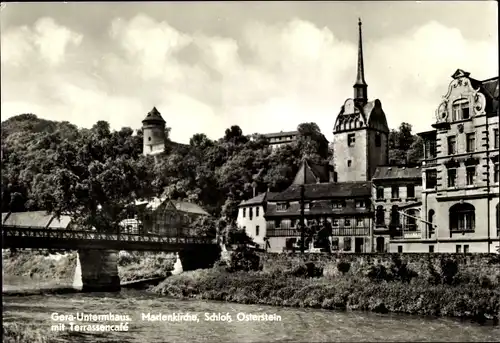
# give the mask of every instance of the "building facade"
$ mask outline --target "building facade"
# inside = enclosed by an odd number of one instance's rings
[[[446,94],[436,112],[436,122],[433,126],[434,130],[419,134],[424,139],[425,155],[422,165],[423,180],[420,231],[415,237],[405,237],[391,241],[391,251],[410,252],[454,252],[458,253],[479,252],[495,252],[500,244],[499,231],[499,185],[498,166],[499,154],[498,131],[499,127],[498,114],[498,100],[499,92],[498,77],[482,81],[473,79],[469,73],[459,69],[453,75]]]
[[[287,144],[289,144],[297,140],[298,132],[299,131],[290,131],[286,132],[280,131],[282,132],[263,134],[264,138],[265,137],[269,140],[269,144],[271,148],[271,149],[275,149]]]
[[[372,201],[374,209],[374,216],[373,238],[374,246],[372,250],[376,252],[390,252],[389,243],[391,239],[410,238],[419,237],[421,229],[420,220],[421,215],[422,177],[422,171],[420,166],[406,166],[391,165],[387,166],[378,166],[372,179]]]
[[[263,247],[266,245],[264,239],[267,235],[266,228],[266,220],[264,216],[266,208],[266,202],[268,197],[272,197],[272,193],[262,193],[253,198],[240,203],[237,220],[238,227],[242,228],[246,231],[247,235],[253,239],[253,241]]]

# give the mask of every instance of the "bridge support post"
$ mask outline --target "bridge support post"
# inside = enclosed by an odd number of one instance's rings
[[[221,254],[221,250],[219,245],[210,245],[206,246],[201,246],[199,247],[186,249],[179,251],[179,257],[181,261],[183,271],[187,271],[191,270],[212,268],[217,260],[219,259]]]
[[[77,257],[79,261],[76,268],[81,268],[80,272],[76,270],[75,275],[74,285],[81,285],[82,292],[113,292],[120,291],[120,281],[118,273],[118,267],[117,263],[118,259],[118,252],[110,250],[79,250]],[[75,279],[81,277],[81,281]]]

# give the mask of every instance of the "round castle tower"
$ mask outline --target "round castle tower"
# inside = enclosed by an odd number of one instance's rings
[[[159,111],[154,107],[147,115],[145,119],[142,121],[143,135],[143,155],[154,155],[159,154],[164,152],[165,148],[165,126],[166,122],[162,117]]]

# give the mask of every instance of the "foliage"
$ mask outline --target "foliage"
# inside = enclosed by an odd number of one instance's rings
[[[240,246],[235,250],[233,251],[231,257],[229,266],[225,269],[229,272],[234,272],[243,271],[247,272],[252,271],[256,271],[261,269],[260,263],[260,259],[258,255],[256,255],[254,251],[245,246]]]
[[[423,142],[421,138],[412,134],[412,125],[407,123],[403,122],[397,130],[391,130],[389,136],[389,159],[390,163],[401,164],[413,164],[418,162],[423,156]]]
[[[455,276],[457,275],[458,271],[458,263],[455,261],[447,258],[443,258],[442,260],[441,258],[441,278],[443,283],[450,285],[454,283],[455,281]]]
[[[332,279],[295,277],[282,273],[274,275],[264,272],[245,272],[229,273],[216,269],[183,273],[169,278],[152,290],[163,295],[182,298],[186,297],[211,300],[217,300],[266,305],[308,307],[331,309],[367,310],[378,312],[395,312],[424,315],[450,316],[483,320],[487,318],[498,318],[500,310],[500,289],[482,289],[473,284],[464,284],[460,287],[413,282],[409,283],[396,282],[373,282],[368,279],[350,276]]]
[[[349,271],[351,266],[349,262],[345,261],[340,261],[337,265],[337,270],[343,274],[347,274]]]

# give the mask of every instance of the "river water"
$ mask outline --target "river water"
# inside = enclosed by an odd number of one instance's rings
[[[466,321],[462,322],[457,320],[426,318],[403,315],[390,315],[360,312],[339,312],[311,309],[285,308],[192,300],[179,300],[162,297],[144,291],[126,290],[119,293],[103,293],[85,294],[81,293],[19,296],[3,296],[3,321],[31,324],[58,342],[250,342],[293,342],[380,341],[446,341],[450,342],[467,341],[490,342],[500,341],[500,328],[496,326],[483,326]],[[97,315],[110,313],[131,318],[120,318],[128,321],[128,331],[112,332],[70,332],[69,321],[54,320],[53,313],[60,315],[83,313]],[[151,321],[141,317],[148,314],[152,315],[163,314],[197,314],[199,321],[188,322]],[[238,313],[259,315],[264,313],[281,317],[281,321],[238,321]],[[229,314],[233,321],[205,321],[205,314]],[[58,323],[65,323],[65,331],[53,331]],[[121,321],[114,322],[106,321],[98,324],[117,324]],[[90,322],[73,322],[77,324],[89,324]]]

